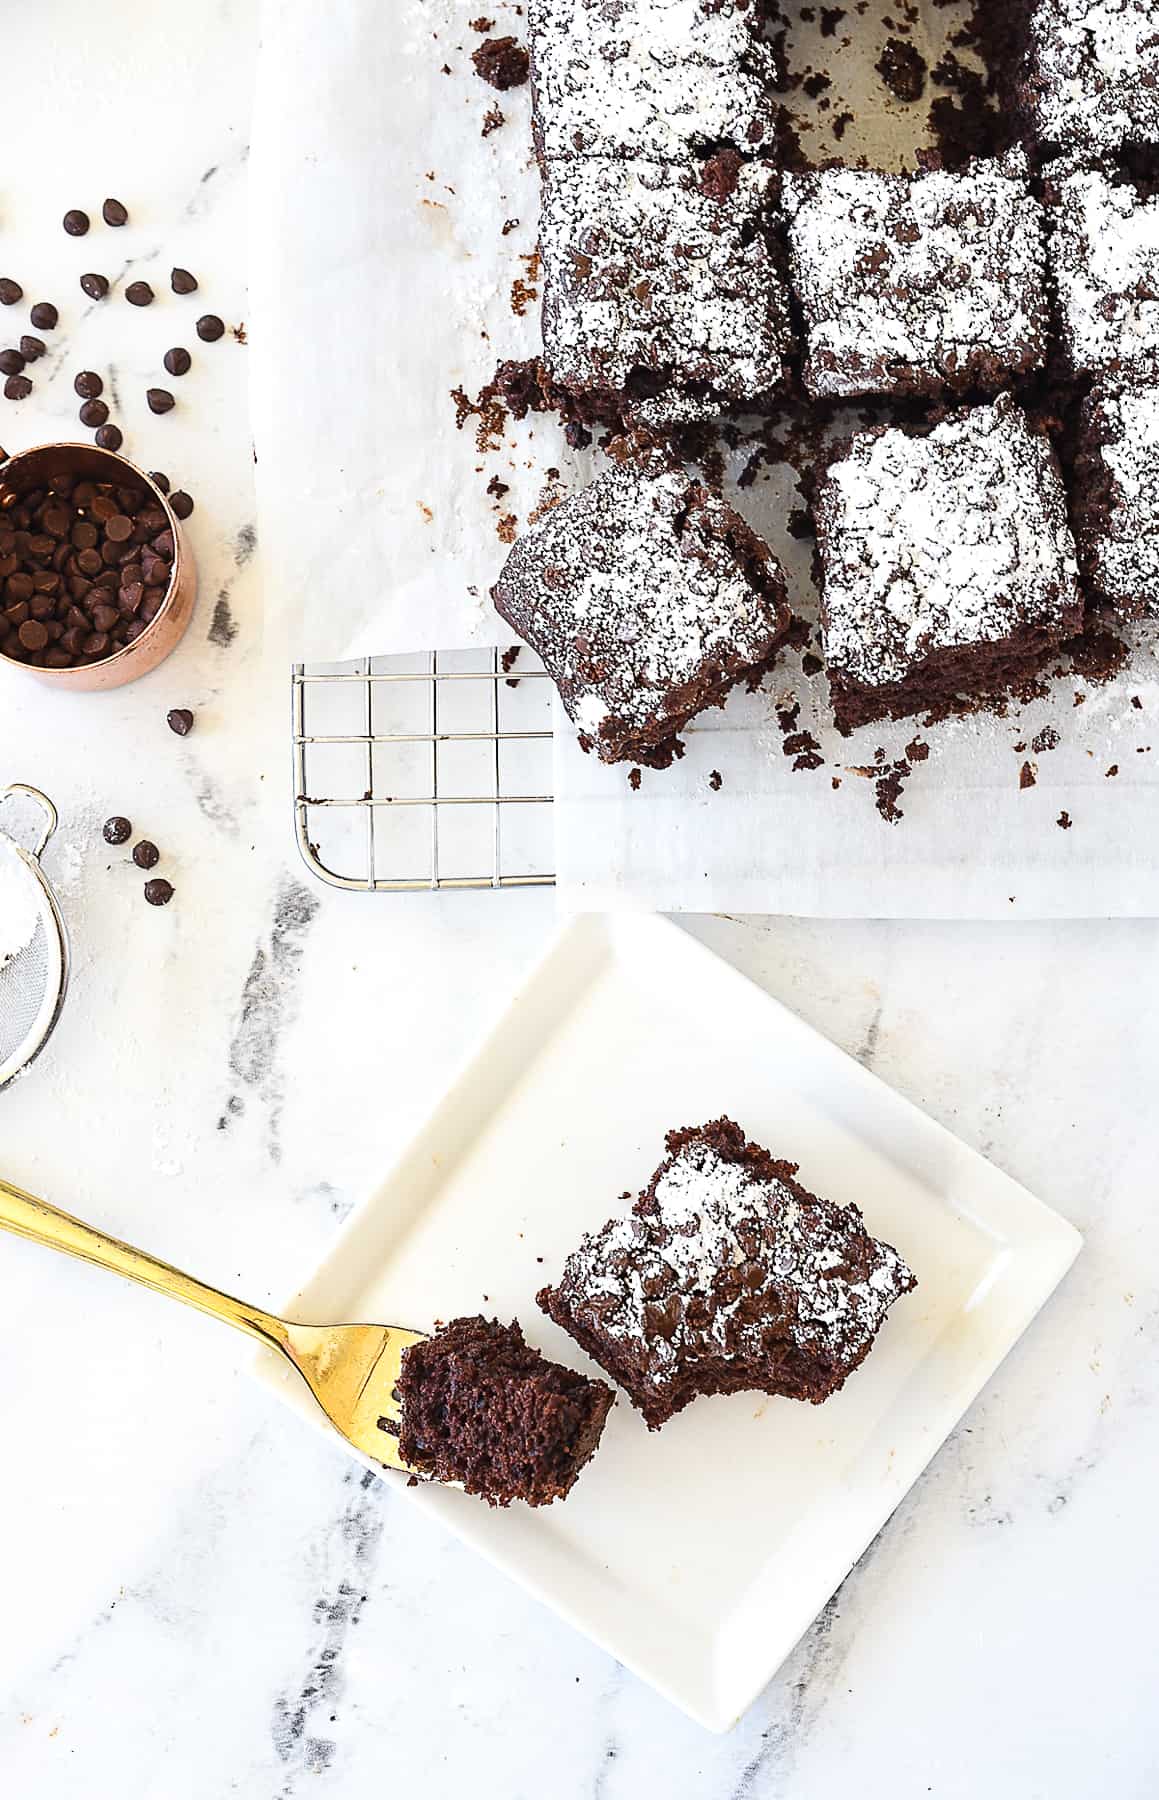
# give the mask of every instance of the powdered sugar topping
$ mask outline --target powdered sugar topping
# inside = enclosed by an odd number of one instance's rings
[[[664,389],[638,402],[638,413],[653,423],[719,412],[720,401],[680,392],[690,384],[707,384],[724,399],[751,399],[774,388],[782,378],[789,333],[786,302],[766,238],[774,173],[762,164],[745,164],[736,171],[736,187],[721,201],[706,196],[697,184],[697,171],[655,162],[598,159],[547,166],[539,243],[546,281],[543,318],[545,360],[556,380],[575,389],[622,390],[635,371],[647,371]]]
[[[1057,190],[1056,214],[1050,242],[1050,260],[1062,317],[1063,336],[1073,367],[1079,373],[1115,372],[1159,376],[1159,197],[1143,200],[1130,182],[1113,183],[1102,170],[1073,167],[1053,179]]]
[[[1159,10],[1153,0],[1038,0],[1031,13],[1029,35],[1029,76],[1036,130],[1040,138],[1063,147],[1115,152],[1125,144],[1154,141],[1159,134]]]
[[[777,68],[771,48],[758,34],[752,9],[729,0],[531,0],[528,8],[538,140],[544,157],[637,156],[682,160],[694,149],[729,142],[743,149],[755,149],[770,135]]]
[[[769,1334],[790,1337],[801,1351],[837,1362],[850,1360],[872,1340],[892,1302],[913,1283],[910,1272],[896,1250],[867,1236],[858,1212],[806,1196],[779,1179],[762,1179],[744,1162],[726,1160],[713,1147],[695,1139],[670,1156],[655,1185],[655,1208],[633,1213],[587,1238],[568,1261],[565,1280],[579,1296],[578,1317],[597,1321],[600,1334],[615,1340],[648,1343],[649,1365],[642,1378],[662,1390],[683,1363],[704,1359],[755,1360],[766,1350]]]
[[[589,487],[552,510],[514,546],[494,592],[501,611],[542,655],[576,724],[593,735],[611,718],[635,727],[664,718],[670,692],[695,676],[706,658],[735,657],[748,666],[767,655],[787,621],[787,610],[755,590],[723,535],[738,522],[721,500],[691,487],[684,475],[670,470],[658,476],[614,464]]]
[[[819,510],[824,576],[822,637],[829,666],[869,687],[899,681],[932,652],[1000,642],[1029,624],[1061,636],[1075,621],[1079,602],[1076,559],[1059,475],[1048,442],[1030,431],[1022,411],[1003,396],[996,403],[953,415],[924,436],[895,429],[858,435],[845,458],[831,466],[823,482]]]
[[[1096,582],[1100,592],[1129,610],[1159,611],[1159,388],[1133,387],[1100,393],[1092,403],[1098,435],[1103,439],[1100,455],[1113,480],[1110,514],[1091,549]]]
[[[785,174],[783,188],[792,273],[807,329],[806,385],[814,394],[831,396],[884,393],[915,386],[914,374],[966,384],[979,357],[1005,371],[1027,371],[1044,361],[1048,321],[1044,284],[1045,258],[1039,204],[1029,191],[1025,156],[1015,152],[1000,160],[976,162],[959,172],[936,171],[913,177],[849,168]]]
[[[43,914],[42,896],[38,884],[13,843],[6,837],[0,834],[0,970],[31,944]]]

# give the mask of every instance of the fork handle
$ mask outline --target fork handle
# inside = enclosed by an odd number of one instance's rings
[[[166,1263],[99,1230],[0,1179],[0,1228],[106,1269],[197,1308],[286,1353],[289,1347],[287,1327],[281,1319],[224,1293]]]

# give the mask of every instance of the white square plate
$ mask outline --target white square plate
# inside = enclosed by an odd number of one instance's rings
[[[537,1310],[534,1292],[557,1275],[581,1233],[623,1209],[620,1194],[641,1189],[662,1157],[665,1130],[727,1113],[777,1155],[797,1160],[806,1186],[838,1202],[857,1201],[871,1231],[896,1245],[918,1275],[918,1291],[896,1303],[869,1358],[844,1389],[820,1408],[755,1394],[700,1399],[655,1435],[621,1396],[596,1457],[565,1504],[497,1511],[460,1493],[426,1485],[401,1489],[708,1728],[726,1730],[760,1691],[955,1425],[1073,1261],[1082,1241],[1071,1226],[673,924],[653,916],[627,914],[572,920],[376,1193],[352,1219],[322,1267],[288,1310],[305,1321],[375,1320],[423,1329],[463,1313],[520,1319],[529,1340],[553,1358],[595,1371],[574,1343]],[[290,1404],[328,1430],[303,1386],[269,1354],[260,1369]]]

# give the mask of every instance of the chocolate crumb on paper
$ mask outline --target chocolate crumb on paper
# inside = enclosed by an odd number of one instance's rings
[[[471,61],[479,77],[500,92],[525,84],[529,73],[529,58],[527,50],[517,43],[515,37],[507,36],[500,38],[488,38],[471,53]]]
[[[886,40],[880,57],[874,66],[884,84],[897,99],[907,102],[913,102],[921,98],[924,91],[928,64],[915,45],[894,36]]]
[[[1066,830],[1070,829],[1073,822],[1070,817],[1069,812],[1064,809],[1058,816],[1056,823],[1061,829]]]
[[[1037,780],[1036,768],[1028,761],[1024,761],[1020,768],[1019,783],[1020,790],[1025,790],[1035,787]]]
[[[505,116],[497,104],[490,107],[484,115],[481,132],[481,137],[486,138],[505,124]]]
[[[708,785],[714,791],[718,791],[722,788],[723,780],[722,775],[718,770],[714,769],[710,773],[708,777]]]
[[[642,770],[638,767],[634,767],[629,771],[628,778],[629,785],[633,792],[640,790],[642,779]]]

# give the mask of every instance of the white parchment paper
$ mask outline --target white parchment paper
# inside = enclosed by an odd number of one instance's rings
[[[458,429],[450,390],[476,394],[500,358],[535,354],[539,341],[535,248],[539,184],[530,151],[528,89],[495,95],[470,68],[478,0],[334,0],[322,35],[308,0],[268,4],[259,78],[253,178],[254,423],[266,573],[294,658],[310,661],[508,640],[486,597],[513,531],[524,526],[547,490],[583,485],[600,467],[599,453],[570,453],[555,419],[539,417],[477,442],[478,419]],[[580,906],[919,916],[1103,915],[1159,912],[1159,853],[1156,849],[1159,669],[1146,636],[1130,668],[1107,688],[1072,680],[1029,708],[921,730],[917,722],[868,728],[843,741],[828,722],[823,676],[805,677],[793,656],[760,695],[738,695],[688,730],[685,760],[629,789],[626,773],[583,756],[561,711],[557,736],[557,865],[563,901]],[[874,72],[890,0],[875,0],[860,17],[852,6],[828,37],[794,44],[794,67],[826,70],[834,85],[793,98],[813,153],[903,167],[925,136],[926,102],[908,108],[891,99]],[[772,469],[732,498],[786,560],[799,610],[815,611],[805,545],[786,533],[786,513],[801,502],[789,471]],[[901,795],[901,822],[888,825],[873,806],[876,775],[916,737],[931,746]],[[775,713],[796,702],[826,761],[818,770],[795,770]],[[962,15],[937,8],[918,44],[933,64]],[[506,2],[485,8],[497,34],[526,35],[519,9]],[[857,114],[838,141],[831,126],[846,107]],[[483,136],[486,113],[497,105],[505,123]],[[1058,746],[1034,750],[1034,739],[1053,726]]]

